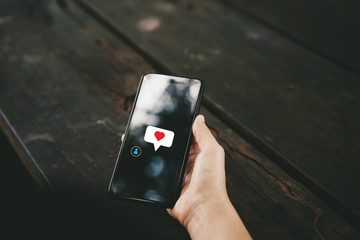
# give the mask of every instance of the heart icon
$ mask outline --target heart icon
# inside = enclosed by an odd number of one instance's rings
[[[165,137],[165,134],[163,132],[157,131],[154,133],[156,139],[158,140],[156,141],[159,141]]]

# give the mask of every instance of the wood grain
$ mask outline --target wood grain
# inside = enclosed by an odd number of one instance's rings
[[[310,1],[282,1],[270,2],[268,1],[230,0],[220,2],[261,23],[273,29],[282,35],[299,43],[304,47],[316,52],[328,60],[347,69],[359,75],[360,73],[360,58],[359,60],[360,48],[358,44],[360,40],[360,33],[355,29],[360,29],[360,15],[359,17],[360,6],[359,2],[350,0],[344,1],[326,1],[322,0]]]
[[[42,171],[56,192],[70,201],[78,203],[78,208],[87,204],[91,213],[102,212],[102,218],[96,219],[89,215],[90,220],[94,221],[86,231],[91,234],[91,228],[95,228],[111,220],[110,227],[116,227],[103,232],[103,236],[125,234],[134,238],[173,239],[189,239],[186,231],[162,209],[132,203],[112,200],[106,193],[107,187],[119,147],[121,134],[124,130],[136,85],[144,70],[154,70],[151,64],[110,34],[95,21],[78,9],[71,8],[64,11],[51,1],[48,6],[34,7],[36,14],[28,14],[23,5],[8,1],[14,18],[1,29],[0,41],[3,46],[8,46],[8,50],[0,52],[0,58],[3,63],[0,67],[0,107],[9,121],[0,125],[5,132],[16,131],[19,138],[15,139],[12,134],[7,134],[13,143],[21,142],[22,146],[14,144],[18,153],[30,153],[37,164],[37,171]],[[202,113],[206,115],[207,123],[218,140],[225,147],[228,191],[231,200],[255,239],[320,239],[359,238],[360,233],[335,212],[267,158],[203,107]],[[50,25],[47,19],[37,19],[44,14],[51,19]],[[30,160],[20,154],[25,162]],[[33,4],[44,4],[38,1]],[[5,3],[1,7],[8,8]]]
[[[359,165],[360,145],[358,138],[360,126],[357,122],[359,118],[360,101],[357,97],[360,93],[360,78],[339,67],[292,41],[238,13],[213,1],[198,1],[190,3],[189,1],[141,1],[141,9],[138,1],[104,2],[76,0],[76,3],[105,26],[120,33],[135,44],[140,51],[154,59],[163,63],[164,68],[181,75],[192,75],[206,80],[207,87],[206,96],[214,107],[214,115],[219,108],[223,113],[216,115],[237,128],[238,132],[254,143],[274,161],[289,172],[325,201],[342,212],[358,226],[360,217],[359,195],[360,191]]]

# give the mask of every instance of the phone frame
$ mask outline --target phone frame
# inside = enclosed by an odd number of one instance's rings
[[[152,74],[190,79],[194,79],[200,81],[201,85],[194,111],[191,126],[199,113],[204,91],[205,89],[205,84],[203,80],[196,78],[189,77],[183,76],[171,75],[155,73],[151,72],[146,72],[148,73],[143,74],[140,80],[135,97],[131,110],[127,124],[125,129],[124,138],[121,143],[114,169],[113,170],[110,182],[108,188],[108,192],[112,198],[116,199],[127,200],[139,202],[144,203],[148,203],[159,206],[168,208],[172,208],[175,204],[179,196],[181,191],[181,187],[188,159],[190,149],[193,136],[191,127],[187,142],[184,156],[180,170],[179,178],[177,180],[177,189],[171,201],[166,203],[157,201],[144,199],[140,198],[125,196],[117,196],[112,192],[111,187],[113,183],[116,172],[119,166],[119,160],[128,136],[129,128],[131,121],[132,121],[133,113],[136,107],[138,96],[139,95],[143,80],[146,75]]]

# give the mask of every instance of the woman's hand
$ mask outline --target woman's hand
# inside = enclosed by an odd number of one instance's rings
[[[183,186],[180,196],[173,209],[168,209],[169,214],[179,221],[188,231],[192,238],[205,239],[251,239],[249,234],[231,203],[228,197],[226,189],[225,164],[225,156],[223,148],[217,142],[206,125],[203,115],[199,115],[195,120],[192,128],[194,137],[194,140],[190,150],[189,157],[184,177]]]

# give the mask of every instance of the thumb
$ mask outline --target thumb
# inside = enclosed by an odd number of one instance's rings
[[[209,129],[206,125],[205,123],[205,119],[203,115],[198,115],[195,120],[192,129],[195,140],[197,143],[200,149],[205,149],[211,146],[214,146],[214,144],[218,144],[216,140]]]

